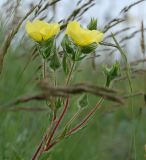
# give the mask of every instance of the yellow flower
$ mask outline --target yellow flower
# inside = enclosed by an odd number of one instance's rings
[[[97,44],[103,40],[103,33],[96,30],[90,30],[82,28],[78,22],[77,21],[74,21],[70,22],[67,26],[66,33],[69,37],[70,36],[74,43],[80,46],[84,46],[91,45],[89,44],[96,42],[94,43],[98,43]]]
[[[25,27],[28,34],[32,39],[38,42],[45,41],[57,34],[59,33],[60,29],[60,27],[58,23],[48,23],[44,21],[38,20],[34,20],[32,23],[29,21],[28,20]]]

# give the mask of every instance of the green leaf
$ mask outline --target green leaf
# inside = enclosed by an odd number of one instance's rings
[[[86,57],[86,55],[84,55],[79,57],[74,61],[80,61]]]
[[[52,57],[50,59],[50,67],[55,71],[56,70],[61,66],[59,58],[56,52],[56,46],[54,49],[54,53]]]
[[[87,56],[83,54],[80,47],[77,47],[75,53],[72,57],[72,60],[75,61],[80,61],[86,57]]]
[[[66,134],[69,130],[69,128],[71,127],[67,126],[62,130],[64,131],[60,134],[59,139],[61,140],[65,138]]]
[[[73,58],[72,56],[72,60],[75,61],[79,61],[81,59],[79,58],[83,56],[82,55],[81,48],[80,47],[77,47],[75,53]]]
[[[85,93],[79,100],[78,104],[80,109],[86,108],[88,105],[88,97]]]
[[[67,62],[67,58],[66,54],[64,54],[62,62],[63,69],[65,74],[68,75],[69,71],[69,67]]]
[[[63,39],[61,44],[63,49],[67,54],[71,54],[74,55],[75,53],[74,48],[75,46],[74,45],[67,35],[63,38]]]
[[[63,100],[60,98],[59,97],[56,101],[56,105],[54,106],[56,106],[56,110],[57,110],[62,107],[63,103]]]

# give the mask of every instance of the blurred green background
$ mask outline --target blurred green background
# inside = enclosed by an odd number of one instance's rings
[[[88,125],[84,129],[63,141],[54,147],[54,148],[49,154],[49,160],[59,160],[61,159],[66,160],[70,159],[75,160],[96,160],[117,159],[121,160],[126,159],[129,157],[133,157],[135,152],[130,153],[131,137],[133,135],[132,126],[136,129],[135,137],[136,151],[137,159],[142,160],[144,159],[144,147],[146,140],[145,131],[146,133],[146,127],[145,123],[146,119],[146,112],[144,100],[142,96],[137,96],[132,98],[134,110],[134,120],[132,120],[132,116],[130,102],[123,106],[119,106],[110,102],[105,102],[100,110],[96,112],[94,118],[89,121]],[[49,109],[44,111],[18,110],[10,110],[11,106],[4,107],[6,104],[13,101],[14,99],[32,92],[36,76],[37,78],[36,70],[38,63],[37,59],[32,61],[26,56],[19,56],[19,54],[12,53],[10,49],[8,56],[6,57],[3,72],[0,81],[0,128],[0,159],[5,160],[30,159],[41,139],[49,123]],[[105,79],[99,65],[99,71],[93,71],[91,65],[91,61],[89,61],[79,67],[83,71],[76,71],[74,82],[90,82],[99,85],[103,85]],[[143,76],[136,75],[132,82],[134,93],[136,93],[143,90]],[[129,87],[127,80],[116,82],[113,84],[113,88],[117,88],[123,92],[124,91],[123,95],[128,94]],[[19,106],[28,108],[31,107],[40,107],[46,106],[44,102],[31,102],[18,105]],[[67,120],[77,109],[77,104],[74,97],[74,100],[68,109]],[[90,96],[89,103],[89,109],[94,105],[97,100],[95,96]],[[63,78],[64,77],[58,77],[58,79]],[[63,123],[66,122],[65,118]]]
[[[13,40],[5,57],[2,74],[0,76],[0,160],[28,160],[32,158],[32,156],[41,140],[50,122],[49,109],[44,101],[38,102],[35,101],[21,104],[14,106],[9,105],[18,98],[27,95],[35,94],[37,80],[41,79],[41,63],[40,56],[32,51],[35,49],[33,47],[34,43],[27,37],[24,31],[24,24]],[[120,105],[106,100],[103,104],[100,110],[98,110],[93,118],[89,121],[87,126],[67,139],[63,140],[52,149],[51,152],[45,154],[41,159],[44,160],[100,160],[142,160],[146,159],[144,156],[146,153],[144,146],[146,143],[146,105],[144,99],[144,95],[140,93],[145,92],[145,63],[141,63],[134,66],[133,65],[131,77],[134,97],[132,96],[125,100],[125,105]],[[105,83],[105,78],[103,72],[103,63],[111,66],[114,60],[119,58],[119,53],[110,48],[100,46],[96,53],[101,56],[96,57],[96,70],[92,65],[92,58],[87,59],[75,69],[74,77],[71,83],[85,82],[96,85],[103,86]],[[11,1],[7,0],[1,8],[0,27],[0,46],[1,48],[5,37],[25,14],[25,10],[21,9],[26,5],[21,4],[21,1]],[[99,21],[99,29],[107,25],[105,24],[115,18],[119,11],[116,10],[110,14],[111,8],[111,1],[118,9],[122,9],[120,5],[124,4],[122,0],[118,2],[113,0],[107,2],[107,9],[102,10],[100,5],[104,6],[105,2],[99,0],[95,5],[93,10],[91,9],[82,17],[81,22],[86,25],[87,20],[96,10],[98,5],[100,13],[98,18],[105,12],[104,16]],[[129,55],[127,55],[129,62],[134,61],[142,57],[140,45],[140,31],[136,31],[137,37],[132,37],[122,41],[121,44]],[[141,21],[134,13],[140,13],[140,8],[138,8],[121,16],[127,19],[119,26],[115,26],[112,31],[116,33],[125,27],[140,29]],[[123,69],[122,74],[113,84],[113,88],[120,91],[120,96],[125,96],[130,94],[129,84],[127,79],[119,79],[126,75]],[[72,97],[66,117],[61,124],[62,127],[78,109],[78,104],[77,104],[79,96]],[[99,97],[89,95],[89,106],[84,112],[85,115],[96,103],[99,99]],[[58,85],[62,85],[65,80],[65,75],[61,69],[56,72]],[[120,41],[135,32],[135,30],[129,31],[128,28],[125,32],[115,37]],[[59,7],[60,3],[51,8],[51,13],[61,13],[55,7]],[[26,10],[37,3],[36,1],[32,1],[29,5]],[[53,79],[54,74],[49,71],[49,77]],[[72,4],[65,1],[61,2],[67,6]],[[111,33],[111,29],[110,31],[104,36],[109,36]],[[135,1],[127,1],[127,5],[133,2]],[[61,20],[57,15],[54,19]],[[68,13],[70,9],[63,8]],[[123,67],[123,60],[120,59],[122,67]],[[83,118],[80,115],[78,122]],[[14,4],[21,5],[17,8]],[[135,140],[132,145],[133,135]],[[43,18],[44,14],[37,18]],[[59,131],[63,131],[60,126]],[[110,38],[109,42],[113,42]],[[133,112],[132,109],[131,102],[133,106]],[[10,6],[13,6],[11,11]],[[126,40],[131,40],[130,42]]]

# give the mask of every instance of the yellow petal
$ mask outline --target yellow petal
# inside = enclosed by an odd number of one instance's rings
[[[50,27],[48,23],[44,21],[38,20],[34,20],[32,23],[33,27],[34,26],[37,31],[39,31],[43,28],[49,28]]]
[[[32,39],[39,42],[43,40],[43,37],[40,33],[36,32],[31,32],[29,35]]]
[[[35,20],[31,23],[29,20],[26,24],[26,30],[29,36],[36,41],[45,41],[52,37],[53,36],[59,33],[60,29],[60,27],[58,23],[52,23],[50,24],[44,21],[39,20]]]
[[[35,26],[37,25],[35,25],[29,21],[28,20],[25,27],[27,32],[30,37],[36,41],[42,41],[42,35],[39,33],[37,29],[39,28]],[[35,23],[36,23],[36,22],[35,21]]]
[[[101,32],[95,30],[94,32],[93,30],[93,35],[97,38],[95,39],[96,41],[94,42],[98,43],[102,41],[104,37],[104,34]]]
[[[53,36],[58,34],[60,30],[60,28],[59,24],[56,23],[52,24],[54,23],[48,25],[50,26],[47,28],[43,28],[41,31],[41,32],[43,35],[43,40],[46,40],[52,37],[53,37]]]
[[[34,32],[35,28],[30,21],[27,21],[25,28],[28,34],[31,34],[29,33]]]
[[[99,32],[100,31],[92,30],[93,31],[86,29],[82,28],[78,22],[76,21],[72,21],[74,22],[71,22],[67,25],[66,34],[71,37],[71,38],[74,42],[76,44],[80,46],[85,46],[95,42],[98,44],[101,40],[102,42],[103,37],[103,33]]]
[[[78,44],[81,43],[82,39],[81,35],[80,34],[80,24],[76,21],[72,21],[74,22],[70,22],[67,26],[66,32],[65,33],[71,37],[74,42]]]
[[[73,29],[77,31],[80,29],[80,24],[76,21],[71,21],[73,22],[69,22],[67,26],[66,32],[65,33],[69,35],[72,34],[73,30]]]

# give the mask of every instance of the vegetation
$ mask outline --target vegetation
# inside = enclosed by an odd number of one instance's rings
[[[146,152],[146,135],[145,137],[146,127],[145,123],[146,117],[146,112],[145,108],[146,98],[145,47],[145,31],[144,22],[140,22],[140,29],[130,32],[131,26],[119,30],[117,26],[126,22],[126,17],[129,11],[141,3],[145,4],[144,0],[140,0],[123,8],[120,13],[120,16],[109,20],[103,27],[99,26],[100,16],[98,20],[92,17],[89,23],[82,25],[79,21],[88,10],[95,6],[97,2],[95,0],[81,1],[76,2],[76,9],[62,21],[50,25],[50,22],[54,22],[56,10],[58,3],[65,3],[60,0],[51,1],[41,0],[37,3],[32,3],[27,13],[19,11],[23,4],[21,0],[7,0],[2,6],[3,15],[1,19],[0,33],[1,31],[0,44],[0,138],[0,159],[5,160],[23,160],[34,159],[47,160],[66,160],[70,159],[87,160],[112,160],[116,159],[121,160],[125,159],[130,160],[144,160]],[[129,51],[125,45],[127,41],[134,38],[136,34],[140,35],[140,52],[138,57],[142,57],[131,62],[128,58]],[[113,61],[115,51],[122,55],[120,60]],[[104,63],[100,63],[100,57],[104,57]],[[48,11],[54,16],[48,17]],[[34,21],[34,19],[40,19],[40,21]],[[21,31],[26,27],[26,31]],[[126,36],[125,32],[130,33]],[[121,38],[121,34],[125,35]]]

